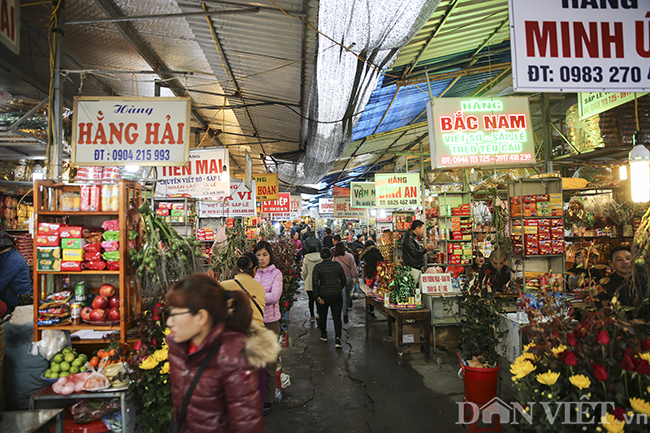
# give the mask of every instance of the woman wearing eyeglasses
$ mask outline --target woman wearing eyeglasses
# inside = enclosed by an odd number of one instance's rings
[[[170,374],[174,407],[174,420],[180,432],[264,432],[262,418],[257,369],[276,359],[279,348],[277,340],[273,333],[252,322],[252,311],[248,295],[242,291],[225,291],[216,280],[205,274],[196,274],[175,283],[166,296],[166,303],[170,309],[167,322],[171,332],[167,339],[169,350]]]

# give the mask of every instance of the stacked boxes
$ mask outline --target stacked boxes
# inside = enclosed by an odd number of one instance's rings
[[[166,222],[171,223],[181,223],[185,222],[185,204],[183,203],[159,202],[156,211],[157,215],[161,216]]]
[[[37,251],[37,271],[61,271],[61,251],[59,245],[59,234],[60,226],[59,224],[39,223],[36,239]]]
[[[81,271],[82,269],[81,264],[83,260],[84,249],[83,248],[86,243],[86,240],[82,238],[82,227],[76,226],[62,226],[60,229],[60,233],[61,239],[60,243],[62,250],[62,256],[61,269],[65,271]]]
[[[513,220],[511,238],[513,242],[513,250],[514,254],[539,255],[564,254],[564,228],[562,219],[525,219],[522,226],[521,220]]]
[[[472,245],[470,241],[466,243],[449,243],[447,246],[447,255],[448,259],[447,263],[450,265],[464,265],[471,264],[472,256]],[[440,263],[444,263],[444,260],[440,262]]]
[[[209,227],[198,229],[197,230],[197,240],[200,241],[214,241],[214,232],[213,228]]]
[[[520,197],[511,197],[510,201],[511,213],[511,217],[519,217],[523,215],[525,217],[555,217],[563,215],[563,209],[562,194],[540,194],[536,195],[527,195]]]

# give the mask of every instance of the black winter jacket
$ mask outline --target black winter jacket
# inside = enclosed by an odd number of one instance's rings
[[[404,235],[402,244],[404,265],[421,270],[424,265],[424,258],[427,252],[426,248],[420,245],[415,234],[412,230],[408,230]]]
[[[324,260],[314,266],[313,272],[312,287],[314,298],[333,295],[341,295],[342,289],[346,287],[347,281],[344,270],[340,263],[330,260]]]

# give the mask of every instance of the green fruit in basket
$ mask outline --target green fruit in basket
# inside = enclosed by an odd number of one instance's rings
[[[60,366],[61,371],[65,372],[69,371],[71,366],[71,364],[65,361],[61,363]]]
[[[73,351],[71,347],[67,347],[65,348],[60,352],[64,355],[74,352]]]
[[[60,354],[56,354],[58,355],[55,355],[52,361],[54,363],[60,363],[64,361],[64,355]]]
[[[80,372],[84,372],[88,370],[87,366],[85,365],[81,365],[80,368]]]
[[[50,375],[51,373],[48,369],[43,375],[44,378],[50,378]]]
[[[49,379],[58,379],[60,377],[58,372],[52,372],[51,374],[50,372]]]
[[[71,373],[67,372],[61,372],[59,375],[59,377],[66,377]]]
[[[61,371],[61,367],[60,364],[56,363],[52,363],[50,367],[51,372],[54,373],[58,373]]]
[[[74,366],[74,365],[70,367],[69,373],[72,374],[76,374],[80,372],[80,367],[78,366]]]
[[[79,367],[84,364],[84,360],[81,358],[76,358],[78,359],[73,360],[71,364],[72,367]]]
[[[73,362],[75,359],[75,354],[73,353],[68,353],[64,355],[64,360],[69,363]]]

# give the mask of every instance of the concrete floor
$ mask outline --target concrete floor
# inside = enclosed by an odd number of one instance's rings
[[[394,335],[388,338],[386,322],[370,323],[369,337],[366,341],[364,319],[365,303],[363,299],[354,302],[348,325],[343,324],[342,349],[335,349],[333,322],[330,317],[328,321],[329,342],[319,341],[319,332],[314,324],[310,323],[305,291],[291,311],[291,323],[289,329],[289,348],[282,348],[281,355],[282,372],[290,375],[291,385],[285,389],[282,403],[274,405],[270,414],[264,418],[267,433],[291,432],[295,433],[338,432],[378,433],[403,432],[467,432],[466,428],[458,424],[458,403],[463,397],[463,382],[457,377],[458,363],[440,365],[433,362],[425,362],[423,353],[404,355],[402,366],[398,366]]]

